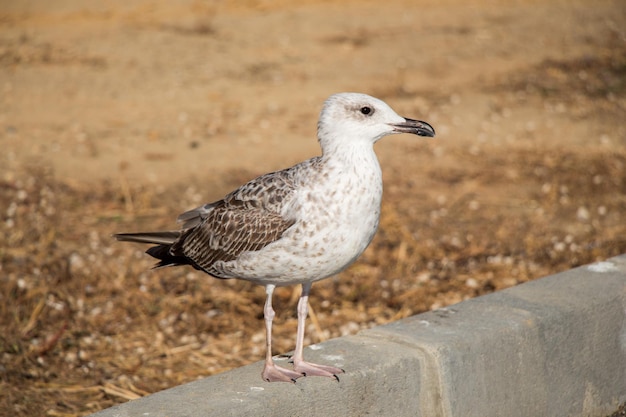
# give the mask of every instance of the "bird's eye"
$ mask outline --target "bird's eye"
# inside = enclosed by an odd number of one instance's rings
[[[360,108],[360,112],[365,115],[368,115],[372,113],[373,112],[371,107],[365,106]]]

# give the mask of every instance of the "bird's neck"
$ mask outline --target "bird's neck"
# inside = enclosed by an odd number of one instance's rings
[[[331,161],[335,161],[338,163],[344,163],[348,165],[352,165],[357,162],[364,164],[370,164],[379,165],[373,148],[373,144],[369,142],[357,140],[338,140],[336,141],[328,141],[325,143],[321,142],[322,148],[322,158]]]
[[[345,143],[340,146],[324,149],[321,159],[322,163],[328,166],[330,169],[340,173],[347,174],[347,178],[351,178],[352,181],[370,181],[374,183],[382,183],[382,175],[380,166],[372,144],[347,144]]]

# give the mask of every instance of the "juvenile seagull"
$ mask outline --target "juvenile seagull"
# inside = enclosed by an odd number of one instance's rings
[[[328,98],[323,107],[318,124],[318,138],[322,151],[321,155],[280,171],[269,173],[252,180],[219,200],[181,214],[178,218],[183,227],[177,231],[114,234],[117,240],[157,244],[147,250],[148,254],[160,260],[155,267],[189,265],[214,277],[243,279],[265,286],[266,298],[264,313],[266,332],[266,355],[262,378],[269,382],[281,381],[292,382],[303,376],[323,376],[336,378],[344,370],[334,367],[306,362],[303,358],[305,322],[308,312],[308,298],[312,283],[339,273],[356,260],[370,243],[379,223],[382,189],[381,170],[372,145],[385,136],[400,133],[411,133],[419,136],[434,137],[436,132],[428,123],[399,116],[384,102],[368,95],[355,93],[339,93]],[[275,365],[272,356],[272,323],[275,313],[272,307],[272,297],[275,287],[302,284],[302,291],[297,307],[297,336],[292,370]]]

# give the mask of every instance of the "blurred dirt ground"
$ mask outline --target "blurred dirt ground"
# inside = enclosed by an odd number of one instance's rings
[[[317,115],[326,96],[339,91],[362,91],[384,99],[401,114],[431,122],[439,134],[434,141],[396,135],[376,145],[386,182],[381,225],[375,240],[358,262],[339,276],[315,284],[310,302],[314,311],[306,341],[314,343],[511,286],[586,263],[626,253],[626,4],[621,1],[395,1],[309,1],[294,6],[286,2],[112,1],[91,3],[68,1],[6,2],[0,5],[0,327],[0,416],[78,416],[198,378],[262,359],[264,335],[262,319],[263,289],[244,282],[214,280],[187,267],[150,271],[151,261],[141,245],[115,243],[109,236],[115,232],[174,228],[176,214],[219,197],[255,175],[288,166],[318,153],[315,132]],[[276,291],[276,353],[294,349],[297,290],[286,288]]]

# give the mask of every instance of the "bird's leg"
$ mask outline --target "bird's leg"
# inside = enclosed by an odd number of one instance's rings
[[[262,378],[268,382],[295,382],[296,379],[303,376],[303,373],[295,372],[275,365],[272,356],[272,323],[275,313],[272,307],[272,297],[275,286],[270,284],[266,286],[266,301],[264,307],[264,316],[266,331],[266,358],[264,368],[262,372]]]
[[[325,376],[334,378],[339,381],[337,375],[345,372],[342,369],[330,366],[311,363],[304,361],[303,355],[305,324],[308,313],[308,297],[312,283],[304,283],[302,286],[302,293],[298,303],[297,310],[298,316],[296,345],[294,355],[292,358],[294,365],[294,370],[307,376]]]

